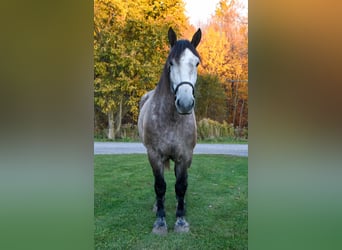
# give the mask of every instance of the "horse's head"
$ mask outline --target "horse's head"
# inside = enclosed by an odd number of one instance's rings
[[[171,48],[170,54],[167,62],[168,66],[171,89],[175,95],[175,105],[178,113],[183,114],[190,114],[194,108],[195,102],[194,90],[197,78],[197,67],[200,62],[200,57],[196,49],[201,39],[201,31],[199,28],[193,36],[191,42],[187,40],[178,40],[175,33],[171,27],[168,33],[168,37]]]

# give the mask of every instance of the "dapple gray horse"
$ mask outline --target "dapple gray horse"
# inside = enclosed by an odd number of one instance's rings
[[[201,30],[199,29],[193,36],[191,42],[187,40],[178,40],[174,31],[171,27],[168,33],[168,37],[171,48],[160,79],[156,88],[143,96],[140,102],[140,112],[138,122],[139,134],[147,150],[149,161],[152,167],[155,180],[154,187],[156,195],[156,214],[157,218],[153,226],[152,232],[158,234],[167,234],[164,204],[166,188],[166,183],[164,179],[164,169],[169,167],[170,158],[175,164],[174,170],[176,178],[175,191],[177,200],[175,232],[189,232],[189,224],[185,219],[185,205],[184,198],[187,188],[187,169],[191,166],[193,152],[196,142],[196,122],[194,112],[195,99],[194,90],[197,78],[197,67],[200,62],[200,57],[196,49],[201,39]]]

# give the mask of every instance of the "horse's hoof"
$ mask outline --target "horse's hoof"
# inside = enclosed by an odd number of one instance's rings
[[[153,226],[152,233],[159,235],[166,235],[167,233],[167,225],[165,219],[166,218],[157,218],[157,219],[154,224]]]
[[[190,227],[188,222],[182,217],[178,217],[176,222],[175,224],[174,231],[177,232],[181,233],[185,233],[189,232],[189,227]]]

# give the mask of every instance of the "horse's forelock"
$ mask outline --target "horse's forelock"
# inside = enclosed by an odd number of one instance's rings
[[[178,40],[172,48],[169,55],[168,60],[169,61],[170,61],[175,58],[176,62],[179,62],[181,56],[185,49],[188,48],[193,54],[199,58],[201,58],[200,57],[197,51],[193,45],[187,40]]]

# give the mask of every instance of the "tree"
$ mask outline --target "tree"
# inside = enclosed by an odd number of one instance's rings
[[[205,33],[203,39],[199,48],[199,52],[201,56],[202,60],[200,71],[200,73],[215,75],[219,76],[219,78],[223,80],[227,77],[227,73],[230,65],[226,64],[226,56],[229,52],[230,45],[227,38],[225,33],[217,29],[214,25],[210,25],[205,29]]]
[[[202,67],[200,71],[203,74],[215,74],[218,76],[226,94],[226,105],[228,112],[226,121],[240,127],[247,126],[248,104],[248,86],[246,81],[248,78],[248,26],[247,17],[243,15],[241,10],[242,6],[241,2],[237,0],[221,0],[218,5],[215,14],[204,31],[204,38],[199,50],[202,60]]]
[[[168,50],[167,43],[167,31],[170,25],[178,32],[186,26],[186,19],[184,15],[184,5],[182,1],[178,0],[167,0],[163,1],[145,0],[95,0],[94,5],[94,77],[94,98],[96,109],[107,115],[108,119],[108,138],[112,139],[119,134],[123,117],[129,112],[133,120],[136,121],[138,114],[138,103],[141,97],[145,92],[154,88],[158,80]]]
[[[222,122],[227,118],[226,98],[222,84],[217,75],[204,74],[206,75],[199,75],[197,80],[196,87],[196,107],[195,105],[196,113],[196,117],[198,121],[202,120],[204,118],[209,118],[216,121]]]

